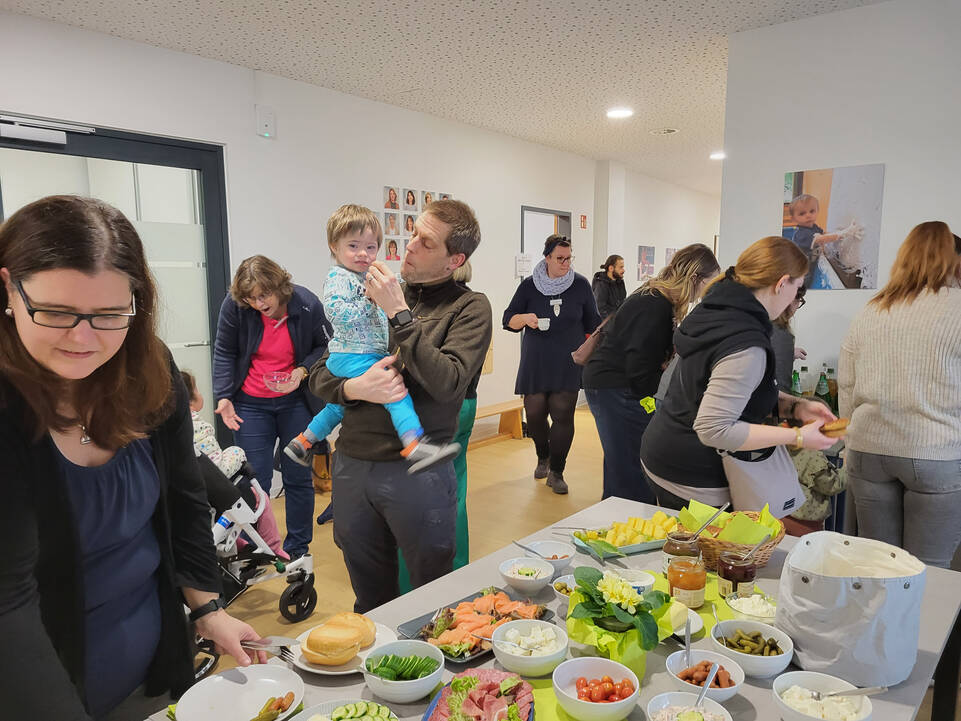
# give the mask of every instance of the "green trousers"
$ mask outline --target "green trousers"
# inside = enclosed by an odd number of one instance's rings
[[[469,564],[469,539],[466,501],[467,489],[467,465],[466,456],[468,443],[474,424],[477,402],[476,398],[464,399],[458,418],[457,430],[453,440],[461,445],[461,451],[453,461],[457,484],[456,551],[453,566],[454,570]],[[399,584],[402,595],[412,590],[407,568],[402,555],[399,551]]]

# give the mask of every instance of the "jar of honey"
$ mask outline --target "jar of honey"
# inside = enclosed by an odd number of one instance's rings
[[[697,541],[691,532],[674,530],[668,533],[663,548],[663,569],[666,574],[671,560],[676,557],[698,557],[700,553]]]
[[[757,572],[757,563],[752,559],[745,560],[742,553],[731,551],[724,551],[719,555],[717,567],[718,581],[718,593],[722,597],[735,593],[746,595],[751,595],[754,591],[754,583]]]
[[[671,596],[689,608],[694,609],[701,607],[704,602],[705,590],[707,575],[705,566],[701,557],[676,557],[671,560],[668,568],[667,575]]]

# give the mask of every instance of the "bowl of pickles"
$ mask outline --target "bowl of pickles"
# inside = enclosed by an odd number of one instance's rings
[[[787,634],[773,626],[760,622],[741,619],[722,621],[715,625],[711,632],[711,641],[715,650],[731,658],[740,665],[746,676],[758,678],[768,678],[781,673],[790,663],[794,654],[794,644]]]
[[[576,581],[573,575],[570,574],[559,577],[553,581],[551,585],[557,597],[563,601],[567,600],[576,588]]]

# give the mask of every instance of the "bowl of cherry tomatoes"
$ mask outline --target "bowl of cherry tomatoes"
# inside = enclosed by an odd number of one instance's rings
[[[611,660],[597,657],[576,657],[562,663],[553,671],[552,684],[558,702],[567,714],[578,721],[620,721],[630,714],[637,702],[640,683],[636,675],[624,665]]]

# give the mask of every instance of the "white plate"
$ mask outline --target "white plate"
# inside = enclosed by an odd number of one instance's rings
[[[691,634],[692,636],[704,628],[704,624],[703,620],[695,610],[688,608],[688,617],[691,623]],[[674,628],[674,633],[681,635],[683,637],[685,630],[685,624],[681,623],[678,627]]]
[[[362,699],[345,699],[320,703],[305,709],[299,714],[289,721],[308,721],[313,714],[321,714],[328,717],[338,707],[349,704],[355,704],[364,700]],[[391,710],[391,719],[397,719],[397,715]],[[365,701],[367,704],[371,701]]]
[[[344,675],[362,672],[364,662],[371,651],[386,643],[397,640],[397,636],[392,629],[380,623],[375,623],[376,629],[376,636],[372,645],[359,651],[355,657],[346,663],[338,666],[323,666],[310,663],[303,655],[299,646],[290,650],[294,655],[293,664],[303,670],[322,675]],[[297,640],[303,643],[313,628],[299,635]]]
[[[208,677],[191,687],[179,700],[176,711],[178,721],[209,721],[213,719],[250,719],[256,717],[270,696],[279,697],[293,690],[294,700],[289,711],[279,718],[287,718],[302,701],[304,693],[304,683],[299,675],[285,666],[269,664],[256,664],[245,668],[236,668]]]

